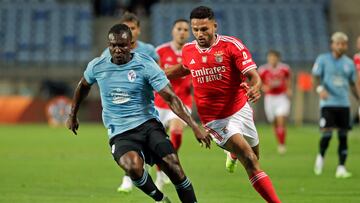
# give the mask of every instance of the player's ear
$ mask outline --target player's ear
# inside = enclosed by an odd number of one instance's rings
[[[217,32],[217,28],[218,26],[216,21],[214,21],[214,26],[215,32]]]

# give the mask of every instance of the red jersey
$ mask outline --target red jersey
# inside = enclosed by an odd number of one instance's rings
[[[213,120],[225,118],[232,115],[241,109],[247,101],[246,90],[239,85],[246,80],[245,73],[252,69],[256,69],[256,65],[252,59],[251,55],[248,50],[239,39],[227,36],[217,35],[215,43],[208,48],[202,49],[197,45],[196,41],[189,43],[184,46],[182,51],[183,57],[183,66],[191,71],[195,100],[198,110],[199,116],[203,124],[205,124]]]
[[[360,53],[358,53],[354,55],[354,63],[357,71],[360,73]]]
[[[269,64],[265,64],[259,67],[259,73],[262,80],[263,84],[271,88],[270,89],[267,93],[266,91],[265,94],[269,94],[274,95],[286,93],[287,89],[287,81],[290,77],[290,69],[288,65],[283,63],[278,63],[276,67],[274,68]]]
[[[172,43],[168,42],[157,47],[156,50],[160,58],[160,67],[163,69],[173,65],[180,64],[182,60],[181,51],[176,50],[171,44]],[[170,82],[175,93],[182,101],[185,105],[191,109],[192,105],[191,84],[191,76],[189,75],[184,77],[170,80]],[[161,97],[158,93],[156,93],[154,102],[157,107],[169,109],[169,107],[167,104]]]

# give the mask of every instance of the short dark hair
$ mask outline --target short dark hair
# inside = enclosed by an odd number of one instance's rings
[[[173,28],[177,23],[182,22],[189,23],[189,21],[185,19],[181,18],[178,19],[173,22]]]
[[[201,6],[194,8],[191,12],[190,16],[190,20],[195,18],[196,19],[202,19],[209,18],[207,19],[211,20],[215,18],[213,10],[211,8],[204,6]]]
[[[272,49],[270,49],[267,54],[268,55],[272,54],[273,55],[274,55],[279,58],[281,58],[281,55],[279,51]]]
[[[138,17],[133,13],[129,12],[125,12],[121,17],[120,19],[120,23],[129,22],[135,22],[138,27],[140,27],[140,21]]]
[[[132,38],[132,34],[130,29],[127,25],[123,24],[115,24],[115,25],[111,27],[108,33],[109,36],[111,33],[114,34],[120,34],[125,32],[130,38],[131,40]]]

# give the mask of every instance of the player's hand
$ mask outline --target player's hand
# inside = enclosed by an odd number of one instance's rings
[[[328,93],[325,89],[323,90],[319,93],[319,95],[320,99],[325,100],[328,98]]]
[[[195,130],[194,128],[194,133],[197,140],[200,144],[202,147],[205,143],[205,147],[210,149],[211,142],[212,138],[211,139],[210,133],[206,132],[202,129],[201,130],[198,126]]]
[[[79,127],[79,122],[76,116],[70,115],[69,116],[66,122],[66,127],[70,130],[76,135],[77,135],[77,131]]]
[[[256,86],[248,86],[248,84],[244,82],[245,83],[241,83],[240,86],[245,89],[247,93],[246,94],[248,98],[248,102],[249,101],[253,103],[257,102],[260,99],[261,95],[260,88]]]

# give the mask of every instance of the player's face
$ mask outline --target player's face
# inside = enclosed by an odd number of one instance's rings
[[[122,64],[127,63],[131,58],[130,52],[131,50],[131,37],[125,32],[118,34],[111,33],[108,37],[109,43],[108,41],[109,46],[109,50],[112,57],[112,62],[119,65]]]
[[[132,33],[132,41],[133,45],[138,39],[139,34],[140,36],[140,28],[135,21],[126,21],[128,22],[123,22],[123,24],[127,25],[130,29]]]
[[[331,45],[331,48],[334,53],[339,56],[343,55],[347,50],[348,49],[348,45],[347,41],[341,40],[337,40],[339,41],[333,41]]]
[[[191,19],[191,24],[192,32],[199,46],[203,48],[207,48],[211,46],[214,43],[215,39],[215,34],[217,27],[215,20],[210,20],[207,18],[203,19],[199,19],[193,18],[195,19]]]
[[[186,43],[189,37],[189,24],[185,22],[179,22],[175,24],[172,30],[172,32],[173,40],[178,44],[182,46],[183,45]]]
[[[274,54],[270,53],[269,55],[268,53],[267,59],[268,63],[272,66],[276,66],[276,65],[279,61],[279,57]]]

